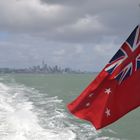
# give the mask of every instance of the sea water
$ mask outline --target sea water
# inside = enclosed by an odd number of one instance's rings
[[[54,75],[32,74],[11,74],[9,75],[0,75],[0,140],[139,140],[139,136],[140,124],[139,120],[140,116],[139,109],[130,113],[122,119],[112,125],[105,128],[101,130],[96,131],[94,127],[89,123],[85,121],[80,120],[76,118],[69,113],[66,108],[66,104],[70,102],[79,95],[81,91],[85,88],[90,81],[94,79],[95,75],[89,75],[85,74],[81,75],[76,74],[70,75]]]

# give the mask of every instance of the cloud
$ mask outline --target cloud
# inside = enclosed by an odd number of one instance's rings
[[[138,5],[140,3],[139,0],[132,1],[130,0],[116,0],[118,1],[106,0],[104,1],[98,0],[41,0],[5,0],[0,2],[0,50],[0,67],[6,66],[13,67],[24,67],[41,63],[42,60],[46,60],[50,64],[56,64],[64,66],[68,66],[79,69],[90,70],[96,71],[105,65],[109,59],[115,52],[120,46],[130,33],[135,26],[139,23],[140,19],[139,12],[140,14],[140,9]]]
[[[65,50],[63,49],[59,49],[61,50],[55,50],[53,54],[59,56],[61,56],[65,54]]]
[[[1,30],[4,29],[6,30],[15,32],[15,31],[19,32],[23,32],[27,33],[31,31],[41,31],[45,29],[49,29],[49,28],[57,25],[55,24],[61,22],[61,19],[55,19],[62,14],[63,17],[63,6],[57,4],[53,5],[46,4],[44,5],[38,0],[10,0],[11,2],[10,4],[8,0],[4,0],[6,1],[0,1],[0,16],[1,20],[0,24]]]

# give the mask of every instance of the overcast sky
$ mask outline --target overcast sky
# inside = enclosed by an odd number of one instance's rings
[[[46,61],[50,65],[59,65],[63,67],[70,67],[74,69],[88,70],[93,71],[100,71],[111,58],[132,31],[136,25],[140,23],[140,0],[0,0],[0,67],[4,67],[21,68],[41,64],[42,60]]]

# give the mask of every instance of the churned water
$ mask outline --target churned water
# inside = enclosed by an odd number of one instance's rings
[[[67,112],[66,108],[66,104],[76,97],[84,87],[91,80],[92,76],[90,75],[40,75],[26,74],[22,75],[18,74],[19,75],[1,75],[0,78],[0,140],[118,140],[133,139],[139,140],[139,133],[137,129],[140,128],[139,124],[139,120],[140,114],[136,111],[115,125],[106,128],[99,131],[96,131],[94,127],[90,124],[84,121],[77,119]],[[132,120],[132,123],[128,122]],[[127,129],[127,131],[123,129]]]

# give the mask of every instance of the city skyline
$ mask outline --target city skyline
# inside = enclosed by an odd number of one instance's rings
[[[41,64],[36,65],[28,67],[22,68],[12,68],[4,67],[2,68],[1,66],[0,71],[0,73],[6,74],[7,73],[36,73],[51,74],[60,74],[71,73],[75,74],[74,73],[76,74],[89,73],[95,73],[92,71],[93,72],[89,71],[83,71],[79,69],[78,70],[70,68],[71,67],[62,67],[58,65],[49,65],[43,60]]]

